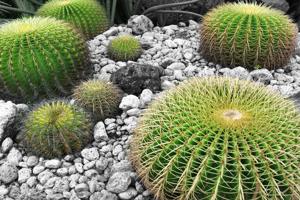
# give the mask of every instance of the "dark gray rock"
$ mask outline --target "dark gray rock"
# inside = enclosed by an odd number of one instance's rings
[[[119,70],[112,74],[111,81],[116,84],[124,91],[127,93],[132,94],[139,94],[141,93],[143,89],[149,89],[152,91],[157,91],[161,89],[161,82],[160,78],[163,74],[163,68],[150,65],[144,65],[135,63],[131,63],[124,67],[120,68]]]

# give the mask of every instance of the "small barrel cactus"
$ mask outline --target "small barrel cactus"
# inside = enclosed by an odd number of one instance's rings
[[[106,13],[105,9],[95,0],[51,0],[45,4],[37,11],[36,16],[53,17],[57,19],[64,20],[74,25],[78,29],[89,39],[97,35],[102,33],[107,30],[109,26],[109,22]]]
[[[146,185],[159,200],[180,200],[219,199],[229,200],[238,199],[299,199],[300,195],[299,187],[300,173],[300,116],[293,103],[270,91],[262,85],[236,79],[212,77],[193,79],[169,91],[159,99],[153,102],[140,120],[133,137],[130,156],[138,173]]]
[[[134,61],[139,58],[142,52],[142,48],[140,43],[138,39],[137,40],[134,36],[128,35],[122,35],[110,41],[109,45],[108,46],[108,54],[110,58],[116,61],[130,61],[128,60]]]
[[[116,86],[110,83],[105,82],[100,80],[90,80],[85,82],[84,82],[75,88],[73,96],[77,103],[92,113],[96,120],[103,120],[108,117],[112,117],[118,110],[119,105],[121,101],[122,95],[122,91]]]
[[[87,47],[81,35],[77,32],[68,24],[64,22],[50,18],[33,17],[35,18],[29,18],[19,19],[1,26],[0,31],[0,86],[1,96],[8,96],[31,100],[45,96],[55,96],[63,94],[69,94],[71,88],[82,76],[88,62],[86,58],[88,54]]]
[[[80,151],[90,140],[92,127],[89,117],[86,113],[76,106],[67,103],[63,101],[54,101],[49,103],[45,103],[33,110],[28,116],[24,123],[23,141],[22,141],[29,150],[38,155],[43,156],[46,158],[60,157]]]
[[[204,16],[202,25],[200,30],[201,38],[201,45],[200,50],[204,57],[211,61],[227,66],[244,66],[250,69],[264,68],[273,69],[282,67],[287,64],[295,48],[297,32],[297,27],[289,18],[280,11],[265,6],[252,3],[247,3],[241,2],[239,3],[232,3],[221,5],[211,11]]]

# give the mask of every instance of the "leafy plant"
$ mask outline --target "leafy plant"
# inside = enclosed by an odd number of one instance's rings
[[[131,60],[133,61],[139,58],[142,52],[142,48],[140,43],[138,39],[137,40],[134,36],[128,35],[121,35],[116,38],[112,39],[109,44],[107,49],[109,57],[114,60],[119,61],[126,61]]]
[[[147,186],[157,198],[162,200],[187,199],[191,200],[208,199],[222,199],[226,200],[239,199],[300,199],[300,192],[299,188],[300,172],[299,168],[300,164],[300,115],[293,103],[261,85],[247,81],[227,78],[208,77],[192,79],[169,91],[153,103],[143,115],[139,122],[132,140],[130,156],[139,175]]]
[[[122,97],[122,93],[120,89],[113,84],[98,80],[91,80],[84,82],[75,88],[73,96],[77,103],[92,113],[96,120],[103,120],[114,115],[118,110],[119,105]]]
[[[100,34],[108,29],[108,21],[105,10],[97,1],[93,0],[51,0],[38,9],[36,15],[46,17],[53,17],[57,19],[64,20],[72,24],[83,33],[86,37],[90,39],[99,34]]]
[[[47,158],[60,157],[80,151],[90,140],[91,136],[91,130],[92,126],[87,114],[75,106],[62,101],[56,101],[48,103],[44,103],[33,110],[26,119],[24,125],[24,139],[23,143],[25,144],[29,151],[33,151],[35,154],[43,156]]]
[[[261,65],[260,66],[270,69],[281,67],[288,63],[291,55],[295,48],[297,32],[297,28],[287,16],[283,15],[280,11],[272,9],[263,5],[259,5],[254,3],[242,3],[235,3],[222,5],[212,10],[204,16],[201,31],[201,52],[208,60],[228,66],[235,66],[242,65],[252,69],[255,66]]]
[[[41,97],[46,96],[50,97],[65,94],[69,94],[71,87],[77,83],[77,80],[81,78],[86,70],[88,53],[86,45],[81,35],[77,32],[67,23],[50,18],[44,18],[37,17],[33,18],[27,18],[15,20],[9,23],[4,24],[0,29],[0,85],[1,97],[10,96],[19,99],[34,100]]]

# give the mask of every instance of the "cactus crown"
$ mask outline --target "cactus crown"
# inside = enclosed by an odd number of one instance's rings
[[[59,157],[79,151],[88,143],[90,139],[91,123],[86,113],[75,106],[61,101],[54,101],[56,102],[46,103],[38,107],[31,112],[25,121],[24,134],[24,142],[30,151],[48,158]]]
[[[293,103],[257,84],[235,79],[210,77],[212,78],[193,79],[169,91],[163,96],[152,103],[141,119],[135,132],[131,146],[131,157],[138,173],[148,188],[161,200],[175,200],[222,199],[226,200],[239,199],[300,199],[299,183],[300,173],[299,169],[300,161],[300,116]]]
[[[134,36],[128,35],[123,35],[111,40],[111,41],[108,46],[108,54],[113,60],[120,61],[126,61],[131,60],[133,61],[139,58],[142,52],[142,48],[140,43],[138,39],[137,40]]]
[[[107,30],[109,24],[105,9],[98,2],[94,0],[51,0],[42,6],[37,12],[37,16],[44,16],[53,17],[62,20],[64,20],[72,24],[77,28],[82,31],[87,38],[91,38]]]
[[[75,88],[73,97],[81,106],[92,112],[97,121],[106,119],[105,118],[113,116],[118,110],[118,107],[121,101],[122,93],[120,89],[114,85],[100,80],[90,80],[85,82],[84,82]]]
[[[233,66],[241,65],[253,69],[258,67],[261,68],[265,67],[271,69],[282,67],[287,64],[291,55],[295,48],[295,42],[297,34],[297,27],[291,20],[280,11],[261,5],[254,3],[247,3],[242,2],[238,3],[232,3],[221,5],[211,11],[204,16],[202,26],[200,31],[201,37],[201,52],[207,59],[224,65]]]
[[[1,93],[17,98],[23,98],[30,100],[47,96],[56,96],[62,94],[68,94],[71,87],[76,84],[77,80],[81,78],[87,63],[87,50],[86,45],[80,34],[75,31],[66,23],[50,18],[46,18],[34,17],[15,20],[0,27],[0,87]]]

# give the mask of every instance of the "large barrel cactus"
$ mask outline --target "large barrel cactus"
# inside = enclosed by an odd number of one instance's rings
[[[75,85],[77,81],[83,74],[85,68],[87,68],[87,60],[88,54],[86,45],[80,34],[74,30],[70,25],[64,22],[49,18],[43,18],[38,17],[34,18],[29,18],[19,19],[1,26],[0,31],[0,88],[1,96],[13,96],[11,97],[30,99],[30,100],[45,96],[56,96],[62,94],[69,94],[71,86]]]
[[[131,146],[131,157],[138,173],[148,188],[161,200],[206,200],[219,199],[230,200],[237,199],[241,200],[266,199],[300,199],[299,183],[300,179],[300,116],[293,103],[270,91],[263,86],[250,82],[235,79],[210,77],[212,78],[193,79],[171,90],[153,103],[142,117],[135,132]]]
[[[60,157],[80,151],[91,139],[91,132],[92,126],[87,114],[79,108],[62,101],[53,101],[55,102],[46,103],[39,106],[32,111],[27,118],[24,123],[23,135],[24,139],[23,142],[29,150],[35,153],[35,154],[43,156],[47,158]]]
[[[250,69],[263,68],[273,69],[282,67],[288,63],[291,55],[295,48],[297,32],[297,27],[288,17],[279,11],[265,6],[252,3],[235,3],[225,4],[217,7],[205,15],[203,19],[203,23],[201,27],[201,45],[200,49],[202,53],[208,60],[228,66],[235,66],[240,65],[245,66]]]
[[[61,20],[64,20],[74,25],[78,29],[82,31],[87,38],[91,38],[107,30],[109,25],[108,18],[107,18],[105,9],[95,0],[51,0],[43,5],[37,12],[37,16],[43,16],[54,17]]]

